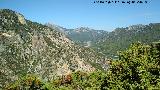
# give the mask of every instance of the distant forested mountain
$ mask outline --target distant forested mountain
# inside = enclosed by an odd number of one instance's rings
[[[101,52],[108,56],[113,57],[117,55],[117,51],[125,50],[125,49],[129,47],[129,45],[136,42],[140,42],[144,43],[149,44],[153,42],[158,41],[160,40],[160,23],[151,23],[148,25],[144,25],[138,24],[140,25],[134,25],[124,28],[117,28],[113,31],[106,35],[106,37],[102,39],[95,43],[95,45],[93,45],[93,48],[99,52]]]
[[[113,57],[111,58],[117,57],[117,51],[125,50],[125,49],[129,47],[130,44],[134,43],[139,41],[140,42],[144,43],[149,44],[153,42],[158,41],[160,40],[160,23],[151,23],[148,25],[141,25],[143,24],[133,25],[128,27],[122,28],[117,28],[111,32],[109,32],[102,30],[96,30],[85,27],[82,27],[74,29],[68,29],[60,27],[61,26],[57,27],[56,25],[52,25],[52,28],[56,28],[54,27],[60,28],[61,31],[65,33],[67,37],[68,37],[73,41],[78,44],[82,46],[94,48],[93,49],[104,54],[109,57]]]
[[[65,35],[77,44],[83,46],[87,47],[91,47],[94,43],[104,38],[108,33],[107,31],[101,30],[97,30],[91,29],[87,27],[81,27],[73,29],[67,29],[63,27],[53,24],[49,23],[46,23],[46,25],[54,29],[54,28],[58,28],[56,29],[61,31],[60,32],[64,33]]]

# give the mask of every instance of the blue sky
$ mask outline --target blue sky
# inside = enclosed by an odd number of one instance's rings
[[[126,27],[130,25],[141,24],[157,23],[159,22],[160,24],[160,0],[146,0],[149,3],[145,4],[130,4],[132,5],[126,4],[106,4],[108,3],[102,4],[94,3],[95,0],[0,0],[0,8],[3,9],[11,9],[16,11],[24,15],[27,19],[38,22],[43,24],[48,22],[52,23],[68,28],[75,28],[83,26],[95,29],[111,31],[116,28],[119,27]],[[128,0],[123,0],[125,1],[130,1]],[[118,0],[121,1],[123,1],[122,0]],[[141,0],[144,1],[146,1],[145,0]],[[110,0],[105,0],[108,1]],[[137,1],[139,0],[134,0]]]

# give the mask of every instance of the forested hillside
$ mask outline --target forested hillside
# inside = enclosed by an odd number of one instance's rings
[[[94,43],[101,39],[103,39],[103,37],[107,34],[109,33],[106,31],[100,30],[96,30],[85,27],[81,27],[79,28],[73,29],[65,30],[67,36],[76,43],[83,46],[87,47],[91,47],[93,44]]]
[[[103,39],[104,37],[108,35],[108,32],[103,30],[99,30],[91,29],[87,27],[81,27],[73,29],[67,29],[63,27],[53,24],[49,23],[46,23],[46,25],[54,29],[58,30],[63,33],[75,43],[82,46],[87,47],[92,47],[92,45],[98,41]]]
[[[98,52],[102,52],[103,53],[109,57],[115,58],[113,57],[117,56],[117,51],[118,51],[124,50],[129,47],[130,44],[134,43],[139,41],[140,42],[144,43],[149,44],[153,42],[158,41],[160,40],[160,23],[152,23],[148,25],[135,25],[124,28],[118,28],[106,35],[106,37],[102,39],[95,43],[97,44],[93,45],[92,45],[94,49],[98,51]]]
[[[98,52],[100,52],[104,54],[105,56],[113,58],[117,58],[117,51],[125,50],[125,49],[129,47],[130,44],[134,43],[139,41],[143,43],[149,44],[155,41],[159,41],[160,39],[160,23],[151,23],[148,25],[141,25],[143,24],[133,25],[128,27],[122,28],[117,28],[111,32],[109,32],[102,30],[96,30],[84,27],[73,29],[69,29],[63,28],[59,26],[59,27],[55,25],[51,24],[48,24],[46,25],[52,28],[59,28],[60,30],[61,31],[69,38],[75,43],[79,44],[79,45],[87,47],[91,47],[92,48]]]
[[[5,90],[156,90],[160,89],[160,41],[160,23],[152,23],[148,25],[135,25],[124,28],[118,28],[111,32],[102,31],[94,30],[87,28],[82,27],[80,28],[69,30],[65,28],[59,26],[45,25],[25,19],[23,15],[14,11],[7,9],[1,9],[0,12],[0,89]],[[105,57],[112,57],[109,59]],[[117,56],[115,60],[115,56]]]
[[[0,88],[4,87],[6,85],[11,82],[13,82],[18,79],[22,76],[29,74],[33,74],[37,75],[46,81],[53,79],[55,76],[64,75],[68,74],[74,71],[80,71],[91,72],[97,69],[99,69],[103,70],[104,66],[108,67],[108,65],[107,64],[102,62],[102,61],[106,60],[103,56],[97,53],[93,50],[89,48],[79,47],[81,46],[76,45],[63,34],[54,29],[50,28],[47,26],[34,22],[25,19],[23,15],[14,11],[7,9],[1,9],[0,12]]]
[[[9,84],[7,88],[5,89],[14,90],[19,90],[23,89],[32,90],[79,90],[159,90],[160,88],[160,61],[160,42],[155,42],[151,45],[147,45],[140,43],[133,44],[125,51],[119,53],[119,59],[115,61],[110,62],[111,65],[107,72],[97,71],[91,73],[87,73],[78,71],[73,73],[66,76],[58,77],[48,82],[45,82],[36,76],[32,75],[29,75],[23,78],[12,84]]]

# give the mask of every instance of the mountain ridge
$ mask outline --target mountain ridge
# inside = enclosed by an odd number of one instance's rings
[[[4,10],[0,10],[0,22],[1,20],[0,27],[0,64],[1,62],[0,71],[0,86],[1,88],[10,82],[14,82],[16,80],[20,77],[27,74],[36,74],[45,80],[51,80],[53,79],[55,75],[65,75],[73,71],[77,71],[78,70],[82,71],[91,72],[97,69],[98,68],[94,68],[98,65],[102,70],[102,64],[100,65],[101,61],[105,60],[105,57],[97,55],[97,54],[94,50],[76,45],[62,33],[56,30],[44,25],[34,22],[27,20],[21,15],[14,11],[7,9],[2,9]]]
[[[85,47],[89,47],[94,49],[96,51],[100,53],[103,53],[105,56],[110,57],[112,58],[117,57],[117,51],[122,51],[129,47],[130,44],[135,43],[139,41],[143,43],[149,44],[156,41],[160,40],[160,31],[159,33],[160,27],[160,23],[152,23],[145,25],[141,24],[131,25],[127,27],[125,27],[117,28],[110,32],[102,30],[97,30],[91,29],[87,27],[81,27],[73,29],[66,29],[66,27],[63,31],[67,37],[71,39],[71,40],[77,44]],[[53,28],[54,26],[50,27]]]

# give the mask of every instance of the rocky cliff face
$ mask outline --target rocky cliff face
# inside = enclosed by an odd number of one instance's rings
[[[2,9],[4,10],[0,10],[0,87],[2,87],[8,83],[14,81],[20,77],[29,73],[32,74],[36,74],[46,80],[50,80],[54,78],[55,75],[64,75],[70,73],[70,72],[80,70],[88,72],[94,71],[96,68],[92,66],[95,65],[105,59],[98,55],[92,50],[88,48],[83,48],[74,44],[72,41],[65,37],[65,35],[59,32],[44,25],[34,22],[27,20],[20,14],[13,11],[6,9]]]

